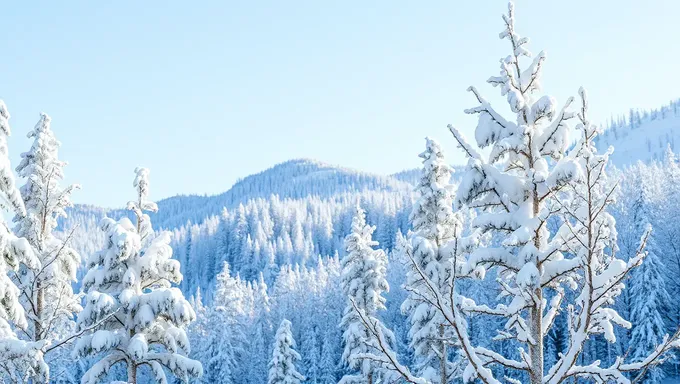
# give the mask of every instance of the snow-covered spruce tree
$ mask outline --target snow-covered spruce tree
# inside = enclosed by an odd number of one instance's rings
[[[270,316],[270,301],[264,276],[264,273],[260,272],[257,283],[254,283],[254,305],[252,313],[245,320],[247,325],[246,334],[247,341],[242,360],[248,362],[241,368],[249,373],[246,379],[246,383],[259,384],[265,382],[268,374],[267,369],[269,358],[267,352],[269,348],[269,340],[273,335]]]
[[[449,126],[459,145],[471,159],[457,193],[457,203],[484,210],[473,223],[478,229],[498,235],[500,246],[483,247],[471,253],[461,271],[460,278],[479,268],[496,268],[499,289],[508,300],[493,307],[477,305],[470,299],[457,295],[451,308],[445,307],[444,298],[434,291],[432,298],[442,309],[461,341],[463,352],[468,362],[464,377],[469,380],[475,377],[486,383],[497,383],[488,366],[495,364],[525,372],[531,383],[559,383],[571,377],[585,377],[599,382],[616,381],[622,383],[628,382],[627,374],[642,371],[677,344],[676,337],[666,338],[645,358],[628,363],[620,356],[611,367],[601,367],[599,361],[577,364],[589,335],[602,333],[609,342],[615,342],[613,325],[630,327],[630,323],[621,318],[611,306],[624,287],[623,281],[632,269],[640,264],[645,256],[644,248],[649,232],[643,233],[639,250],[627,263],[616,257],[616,232],[614,220],[607,212],[615,187],[606,176],[609,153],[598,154],[592,142],[599,130],[587,120],[587,101],[585,91],[580,90],[582,104],[578,114],[570,110],[573,98],[568,100],[561,110],[557,110],[555,100],[549,96],[539,96],[541,74],[546,56],[542,51],[524,70],[522,57],[532,58],[526,46],[529,39],[520,37],[515,29],[514,5],[510,2],[508,14],[503,17],[505,28],[500,37],[509,41],[512,51],[501,63],[501,75],[489,78],[488,83],[500,88],[515,116],[515,121],[506,119],[491,106],[474,87],[470,88],[480,105],[465,112],[480,115],[475,137],[479,147],[492,147],[487,159],[467,142],[459,131]],[[505,329],[499,330],[498,337],[516,340],[521,346],[518,361],[490,350],[471,345],[462,321],[464,315],[481,313],[507,318]],[[553,366],[544,368],[544,339],[559,314],[568,316],[569,346]],[[563,223],[556,233],[550,233],[546,223],[557,215]],[[575,301],[564,306],[565,289],[578,290]],[[570,137],[574,132],[580,136],[574,146]],[[580,121],[575,131],[571,121],[576,117]]]
[[[302,334],[301,350],[303,354],[302,364],[304,368],[304,374],[308,379],[308,384],[319,384],[319,379],[321,375],[321,370],[319,366],[321,362],[321,343],[318,336],[318,329],[312,325],[308,330]]]
[[[29,269],[34,270],[40,268],[40,262],[34,254],[30,245],[26,239],[18,237],[10,231],[6,223],[0,219],[0,251],[3,257],[0,257],[0,302],[0,378],[3,382],[16,383],[22,383],[32,379],[36,382],[48,382],[48,368],[43,359],[43,353],[42,349],[46,347],[46,341],[24,341],[19,339],[14,331],[29,332],[29,327],[24,310],[19,300],[21,292],[14,282],[19,278],[17,274],[22,265]],[[11,212],[17,215],[25,215],[26,211],[19,190],[16,188],[8,157],[7,138],[10,134],[9,116],[5,103],[0,99],[0,196],[0,208],[6,212]]]
[[[64,242],[53,235],[58,219],[66,216],[65,209],[71,206],[70,194],[78,185],[71,185],[63,189],[59,184],[63,179],[63,169],[66,163],[58,159],[58,150],[60,145],[50,127],[51,118],[43,113],[34,129],[28,133],[28,138],[35,138],[29,151],[21,154],[22,160],[16,169],[19,176],[26,178],[26,183],[20,190],[26,210],[26,214],[17,214],[13,220],[17,223],[15,231],[17,235],[27,239],[40,263],[38,269],[25,268],[20,275],[18,284],[22,292],[22,301],[25,311],[31,320],[27,332],[30,339],[36,341],[51,341],[65,336],[73,330],[73,315],[81,310],[80,297],[74,293],[71,285],[76,279],[76,272],[80,262],[80,256],[69,244],[71,233]]]
[[[241,351],[246,342],[241,321],[245,314],[243,284],[235,277],[231,276],[229,264],[224,261],[222,270],[217,276],[213,304],[206,312],[207,333],[205,338],[197,348],[196,353],[197,357],[206,364],[206,373],[202,380],[206,383],[213,383],[218,382],[226,384],[236,383],[237,353]]]
[[[438,375],[440,384],[448,382],[447,340],[445,321],[441,314],[434,310],[430,304],[422,298],[423,281],[419,271],[424,271],[443,296],[448,293],[448,285],[452,272],[448,254],[445,249],[448,243],[458,237],[462,228],[461,217],[453,211],[453,187],[450,183],[452,169],[446,162],[440,146],[435,140],[426,137],[426,150],[419,155],[423,163],[420,180],[416,188],[419,197],[414,206],[410,217],[412,229],[408,239],[413,263],[408,270],[406,284],[409,289],[409,295],[402,305],[402,311],[409,316],[411,323],[409,334],[421,374],[433,380]]]
[[[268,384],[298,384],[305,380],[305,377],[298,372],[294,364],[301,359],[300,355],[292,348],[295,348],[295,341],[293,338],[291,329],[292,325],[289,320],[284,319],[281,323],[276,333],[273,348],[272,358],[269,364]]]
[[[147,199],[149,191],[148,169],[138,167],[135,171],[136,176],[133,184],[137,191],[137,201],[128,202],[128,208],[133,211],[137,219],[136,225],[126,218],[116,221],[107,217],[102,220],[100,226],[107,234],[106,248],[92,255],[88,261],[89,270],[83,280],[83,288],[87,291],[86,306],[78,317],[77,326],[82,330],[86,330],[75,346],[74,356],[79,357],[102,355],[101,359],[88,370],[80,381],[84,384],[95,384],[105,379],[112,366],[121,363],[127,367],[127,383],[136,384],[138,367],[146,365],[157,383],[167,383],[165,368],[185,382],[202,374],[201,364],[184,356],[190,349],[185,329],[195,318],[195,313],[178,288],[171,286],[180,283],[181,278],[179,261],[171,259],[173,249],[169,246],[170,236],[169,232],[154,233],[149,216],[143,211],[156,211],[157,205]]]
[[[633,325],[630,343],[632,350],[631,355],[633,359],[642,360],[652,353],[667,332],[663,319],[662,313],[670,307],[670,297],[666,289],[662,272],[663,265],[657,254],[658,250],[653,234],[648,238],[647,249],[647,255],[643,264],[632,273],[632,278],[630,282],[630,297],[634,298],[631,309],[630,318]],[[638,188],[640,193],[633,207],[636,227],[640,233],[645,230],[651,220],[648,211],[650,203],[647,198],[646,186],[642,183]],[[644,377],[644,382],[652,384],[660,383],[665,375],[660,366],[651,366]]]
[[[360,374],[346,375],[341,379],[340,383],[366,383],[371,384],[377,379],[375,369],[370,360],[361,358],[361,355],[369,351],[367,346],[363,341],[370,336],[361,321],[356,309],[360,309],[364,315],[373,318],[377,315],[377,310],[385,310],[385,299],[381,294],[389,289],[386,279],[386,257],[384,251],[372,249],[379,244],[371,238],[376,227],[367,225],[364,210],[357,205],[351,227],[351,233],[346,236],[345,243],[346,255],[342,260],[342,271],[341,280],[343,292],[348,300],[340,325],[344,329],[343,338],[345,345],[342,358],[352,369],[359,370]],[[387,336],[392,339],[391,334],[386,331]]]

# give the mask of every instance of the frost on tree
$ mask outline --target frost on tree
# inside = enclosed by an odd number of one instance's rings
[[[377,376],[371,360],[362,358],[365,353],[370,352],[369,346],[365,344],[364,340],[370,337],[356,310],[361,310],[363,315],[371,319],[376,317],[377,311],[385,309],[385,299],[381,293],[390,290],[385,277],[387,260],[385,251],[372,249],[379,244],[371,238],[375,227],[366,224],[365,213],[361,207],[357,206],[353,219],[350,233],[345,240],[346,255],[342,260],[342,271],[341,280],[343,292],[349,301],[347,305],[340,325],[344,329],[343,340],[345,345],[342,357],[345,362],[353,369],[359,370],[359,374],[348,375],[344,376],[340,383],[373,383]],[[390,342],[394,337],[385,330]]]
[[[300,384],[306,378],[296,370],[295,364],[302,358],[293,348],[295,348],[295,341],[292,335],[291,322],[285,318],[281,323],[276,333],[273,348],[272,357],[269,364],[268,384]]]
[[[448,286],[452,273],[448,244],[462,245],[462,219],[460,213],[453,211],[453,187],[450,183],[452,169],[446,162],[440,146],[435,140],[426,137],[426,150],[419,155],[423,163],[420,180],[416,188],[419,197],[414,206],[410,217],[412,229],[408,239],[409,245],[404,249],[410,261],[406,284],[410,293],[402,306],[402,312],[408,314],[411,324],[409,333],[411,344],[418,359],[419,370],[423,376],[434,379],[439,376],[439,382],[446,383],[451,372],[447,358],[447,340],[451,335],[447,332],[446,321],[422,296],[422,291],[425,287],[420,272],[424,273],[442,295],[447,295]]]
[[[199,321],[205,323],[206,331],[204,337],[195,348],[197,357],[202,361],[206,362],[206,373],[201,380],[206,383],[220,382],[228,384],[237,382],[237,353],[241,351],[246,342],[241,321],[246,311],[244,287],[240,280],[231,276],[229,264],[225,262],[221,271],[217,276],[217,281],[212,306],[199,315]]]
[[[156,204],[147,199],[149,191],[148,170],[144,168],[136,168],[134,184],[138,199],[127,204],[128,208],[133,211],[137,219],[134,225],[127,217],[117,221],[104,217],[100,225],[107,238],[106,248],[92,255],[87,262],[89,270],[83,280],[83,288],[87,291],[86,306],[77,318],[79,330],[87,330],[77,343],[73,354],[77,357],[98,356],[99,360],[84,375],[81,382],[85,384],[95,384],[105,379],[112,366],[121,363],[127,367],[127,382],[136,384],[138,367],[145,365],[149,367],[153,378],[159,383],[167,383],[165,369],[187,383],[191,377],[199,377],[202,373],[201,364],[185,356],[189,353],[189,344],[185,329],[195,318],[194,311],[179,289],[172,286],[180,283],[182,278],[179,262],[172,259],[172,249],[169,245],[171,235],[167,232],[154,233],[149,217],[144,211],[156,211]]]
[[[22,292],[22,303],[30,319],[28,335],[34,341],[46,340],[50,341],[66,336],[73,328],[73,314],[81,310],[79,295],[74,294],[71,284],[76,281],[76,273],[80,263],[80,255],[68,244],[73,232],[67,234],[67,240],[63,241],[53,236],[59,217],[66,217],[65,209],[72,206],[70,194],[78,185],[72,185],[62,188],[60,184],[64,178],[63,170],[66,164],[58,158],[59,143],[50,127],[51,118],[47,115],[42,113],[40,119],[33,130],[28,133],[28,137],[35,139],[29,151],[21,154],[22,160],[16,169],[19,176],[27,179],[20,191],[27,212],[15,216],[17,235],[26,238],[40,263],[38,268],[23,268],[18,284]]]
[[[15,283],[19,276],[19,271],[22,266],[28,269],[39,269],[41,264],[28,241],[23,238],[19,238],[9,230],[7,224],[3,221],[0,226],[0,279],[0,377],[4,382],[17,383],[27,382],[30,378],[36,382],[46,382],[48,378],[48,368],[43,359],[43,349],[49,344],[44,341],[27,341],[19,340],[15,331],[26,332],[30,329],[26,314],[19,300],[21,292]],[[10,134],[9,120],[10,116],[4,103],[0,99],[0,196],[0,208],[19,216],[25,215],[26,211],[18,189],[16,188],[8,157],[7,138]]]
[[[662,273],[663,265],[657,253],[659,250],[655,240],[655,236],[651,235],[648,240],[647,247],[648,253],[643,264],[633,272],[630,282],[630,297],[635,299],[631,308],[630,319],[633,325],[631,335],[630,346],[632,350],[631,355],[634,360],[640,361],[650,354],[663,339],[666,329],[662,315],[665,309],[670,308],[670,297],[664,285],[664,277]],[[632,208],[635,227],[638,232],[645,231],[650,221],[648,192],[646,184],[639,184],[639,195]],[[660,383],[664,377],[663,370],[658,365],[649,368],[643,378],[645,383],[653,384]]]
[[[559,384],[568,380],[588,379],[597,382],[628,383],[663,358],[670,349],[678,346],[677,335],[664,337],[647,355],[633,359],[629,356],[618,356],[610,366],[603,366],[599,360],[587,361],[583,353],[586,340],[600,333],[609,343],[615,343],[615,326],[632,327],[612,306],[624,288],[624,281],[631,271],[644,261],[648,231],[639,234],[641,240],[635,253],[627,262],[616,256],[616,231],[614,219],[607,211],[616,187],[606,174],[610,151],[599,155],[592,141],[600,131],[588,121],[588,106],[585,91],[580,90],[581,104],[576,111],[570,98],[560,110],[552,96],[539,96],[541,73],[546,56],[543,52],[533,58],[527,48],[528,39],[520,37],[515,29],[513,3],[504,17],[505,29],[499,36],[510,43],[512,50],[500,63],[500,75],[492,77],[487,81],[501,91],[515,117],[508,120],[495,110],[473,86],[470,90],[480,105],[465,112],[480,116],[475,133],[477,147],[490,149],[483,153],[467,141],[456,128],[448,126],[459,145],[470,159],[457,191],[455,203],[458,207],[466,206],[480,212],[471,222],[477,231],[493,237],[489,247],[479,245],[459,257],[451,251],[452,273],[448,280],[447,294],[442,294],[438,280],[414,263],[423,287],[416,292],[445,322],[454,335],[464,361],[463,380],[467,382],[498,383],[502,381]],[[515,354],[488,346],[474,345],[469,334],[466,320],[472,316],[503,319],[505,326],[497,330],[496,340],[511,340],[518,348]],[[457,284],[463,279],[496,277],[496,289],[500,294],[497,302],[479,303],[462,295]],[[550,366],[545,366],[544,341],[559,316],[565,320],[568,336],[567,347]],[[388,351],[379,357],[394,371],[399,372],[406,381],[415,383],[425,379],[409,376]],[[495,366],[514,371],[522,380],[496,377],[492,370]],[[375,332],[380,347],[380,332]]]
[[[409,295],[402,305],[402,312],[409,315],[411,326],[409,333],[411,344],[418,359],[419,376],[412,374],[407,367],[399,362],[392,346],[392,333],[377,319],[361,308],[355,307],[355,312],[368,337],[362,340],[365,352],[359,355],[381,369],[381,375],[386,382],[394,382],[403,379],[410,383],[427,383],[435,381],[444,384],[460,373],[455,365],[448,362],[447,346],[457,345],[457,335],[453,334],[445,313],[441,312],[431,296],[434,292],[441,297],[450,297],[450,282],[454,275],[452,259],[462,259],[464,254],[478,243],[477,233],[463,234],[463,213],[452,210],[453,190],[450,184],[451,168],[447,165],[438,143],[428,138],[426,142],[426,149],[420,156],[423,160],[423,169],[417,189],[420,195],[410,217],[413,229],[408,235],[408,240],[398,235],[396,252],[408,268],[405,288]]]

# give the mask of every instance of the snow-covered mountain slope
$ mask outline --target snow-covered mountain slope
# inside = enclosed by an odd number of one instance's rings
[[[253,199],[267,199],[274,194],[281,199],[300,199],[312,196],[323,199],[343,194],[370,191],[410,194],[418,181],[420,169],[406,170],[389,175],[379,175],[327,164],[309,159],[294,159],[276,165],[261,172],[240,179],[226,192],[216,195],[178,195],[158,201],[159,212],[151,215],[155,226],[170,229],[178,228],[188,223],[202,223],[206,218],[220,214],[223,208],[232,209]],[[663,158],[667,145],[675,152],[680,151],[680,99],[658,109],[647,111],[631,110],[629,114],[610,121],[603,135],[599,136],[596,142],[599,150],[603,151],[612,145],[615,149],[612,159],[613,164],[620,168],[638,161],[646,161]],[[67,228],[87,217],[97,220],[105,215],[119,217],[128,213],[121,209],[110,210],[88,205],[78,205],[70,210],[71,216],[63,222],[62,228]],[[455,166],[453,178],[461,173],[463,166]]]
[[[298,263],[302,264],[315,263],[318,255],[329,256],[343,249],[343,240],[349,229],[354,208],[358,201],[367,210],[369,223],[378,226],[375,235],[383,247],[392,248],[397,230],[406,231],[412,200],[414,185],[392,176],[377,175],[309,160],[291,160],[240,180],[229,191],[213,196],[174,196],[158,202],[159,212],[150,216],[154,227],[172,230],[176,258],[181,259],[186,280],[181,287],[189,292],[198,287],[207,288],[224,261],[232,262],[235,271],[248,278],[254,278],[266,263],[287,264]],[[69,210],[68,217],[61,221],[61,228],[67,235],[73,230],[74,248],[86,258],[105,245],[104,234],[97,225],[104,216],[116,218],[132,214],[125,209],[108,209],[87,205],[78,205]]]
[[[150,214],[155,227],[171,229],[184,225],[189,221],[200,224],[205,218],[220,214],[223,208],[231,209],[252,199],[265,198],[276,195],[281,199],[298,199],[313,196],[325,198],[347,193],[367,191],[402,192],[408,194],[413,190],[413,175],[418,172],[408,171],[409,176],[403,179],[399,177],[378,175],[338,166],[334,166],[310,159],[294,159],[274,166],[261,172],[246,177],[238,181],[227,191],[218,195],[179,195],[158,201],[159,211],[155,214]],[[125,214],[125,210],[119,209],[109,210],[89,205],[77,205],[69,211],[73,219],[83,215],[99,218],[104,216],[119,217]],[[63,226],[68,228],[72,219],[67,219]]]
[[[629,165],[639,160],[645,162],[652,160],[661,160],[664,156],[666,149],[669,145],[674,152],[678,152],[680,143],[680,101],[675,101],[663,107],[649,111],[643,111],[631,110],[628,116],[622,117],[610,122],[604,134],[597,141],[598,150],[603,151],[612,145],[615,149],[611,158],[612,162],[618,167]]]

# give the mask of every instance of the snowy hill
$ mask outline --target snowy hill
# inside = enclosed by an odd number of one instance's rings
[[[409,182],[416,179],[417,171],[405,171],[402,177],[376,175],[347,168],[334,166],[311,160],[291,160],[240,180],[228,191],[214,196],[186,195],[167,198],[158,202],[158,213],[150,215],[155,227],[171,230],[176,257],[181,261],[185,278],[182,288],[188,293],[199,287],[206,289],[210,286],[223,261],[228,261],[243,277],[252,278],[270,264],[315,264],[319,255],[332,256],[336,250],[342,251],[342,244],[358,200],[366,210],[369,222],[377,227],[375,235],[383,247],[392,248],[397,229],[406,232],[413,195],[413,185]],[[105,240],[103,232],[96,227],[103,216],[118,218],[131,213],[123,209],[106,209],[89,205],[78,205],[68,211],[69,215],[60,225],[67,233],[74,227],[74,247],[85,257],[102,248]]]
[[[159,212],[150,216],[156,226],[168,229],[177,228],[189,222],[200,223],[208,217],[220,214],[223,208],[231,209],[252,199],[265,198],[276,195],[281,199],[298,199],[312,196],[326,198],[341,194],[368,191],[400,192],[408,194],[413,190],[412,177],[404,178],[378,175],[342,167],[334,166],[310,159],[295,159],[284,162],[258,173],[239,180],[227,191],[218,195],[178,195],[158,201]],[[107,215],[117,218],[127,213],[121,209],[109,210],[89,205],[77,205],[70,210],[71,216],[92,215],[97,218]],[[64,226],[69,228],[68,219]]]
[[[629,165],[639,160],[646,162],[653,160],[662,160],[668,144],[675,153],[679,149],[676,144],[680,145],[680,101],[676,101],[657,109],[646,111],[631,110],[628,116],[623,116],[610,122],[604,134],[597,141],[598,150],[603,151],[610,146],[614,147],[614,153],[611,158],[612,162],[618,167]]]

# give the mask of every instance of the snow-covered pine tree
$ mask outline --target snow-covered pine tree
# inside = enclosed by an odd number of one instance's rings
[[[324,336],[321,347],[320,376],[318,382],[320,384],[337,384],[336,373],[338,366],[336,357],[334,340],[331,337],[332,332],[327,332]],[[336,354],[340,356],[340,353]]]
[[[272,358],[269,364],[268,384],[300,384],[306,378],[298,372],[294,364],[301,359],[300,355],[294,350],[295,346],[295,341],[292,335],[292,323],[285,318],[281,323],[276,333],[273,348]]]
[[[21,154],[22,160],[16,169],[19,176],[26,178],[26,183],[20,190],[26,210],[26,214],[17,214],[13,220],[17,223],[15,231],[17,235],[27,239],[40,263],[40,267],[33,269],[25,268],[20,277],[19,286],[21,290],[24,309],[31,320],[28,335],[31,340],[38,341],[44,340],[49,341],[64,337],[74,329],[73,315],[81,310],[79,295],[74,294],[72,287],[80,261],[80,256],[69,244],[72,233],[68,234],[65,242],[53,235],[59,218],[66,216],[65,209],[72,206],[70,195],[78,186],[73,184],[63,189],[60,183],[64,178],[63,169],[66,163],[58,159],[59,144],[50,126],[51,120],[49,116],[43,113],[35,127],[27,136],[35,139],[29,151]]]
[[[663,179],[663,206],[656,211],[662,215],[658,219],[648,218],[651,222],[660,221],[655,228],[653,237],[663,251],[663,260],[665,271],[666,286],[670,293],[680,292],[680,280],[676,278],[680,273],[680,247],[676,246],[680,244],[680,167],[676,156],[668,144],[665,155],[665,160],[662,165],[664,174]],[[667,314],[667,325],[680,324],[680,294],[671,294],[671,305]],[[647,183],[646,179],[640,183]],[[635,182],[636,186],[641,185]]]
[[[363,341],[370,337],[358,314],[357,309],[362,311],[364,315],[370,318],[375,318],[378,310],[385,310],[385,299],[381,294],[389,289],[386,279],[386,259],[384,251],[372,249],[379,244],[371,238],[376,227],[367,225],[364,210],[357,205],[352,223],[352,230],[345,240],[346,255],[342,260],[342,289],[348,300],[340,326],[344,329],[343,337],[344,345],[343,360],[353,369],[360,370],[358,375],[345,375],[339,383],[366,383],[371,384],[377,379],[375,369],[370,360],[361,358],[362,354],[369,352]],[[393,340],[391,333],[385,330],[388,340]]]
[[[149,190],[148,169],[137,167],[133,184],[137,192],[137,200],[128,203],[128,207],[136,215],[136,225],[126,217],[116,221],[107,217],[102,220],[100,226],[107,234],[106,248],[92,255],[88,261],[89,270],[83,280],[83,288],[87,291],[86,306],[78,317],[78,328],[85,331],[76,344],[74,355],[78,357],[100,355],[101,359],[88,370],[81,380],[81,384],[96,384],[105,379],[112,366],[121,363],[127,367],[127,383],[136,384],[138,367],[147,364],[156,383],[167,383],[165,369],[186,382],[192,377],[199,377],[202,373],[201,364],[182,355],[189,353],[189,344],[185,329],[196,317],[193,310],[178,288],[171,285],[181,283],[180,263],[172,258],[169,232],[154,233],[149,217],[144,211],[156,211],[157,205],[148,199]]]
[[[633,325],[630,343],[632,358],[638,361],[645,359],[657,346],[663,340],[663,336],[667,333],[662,314],[670,308],[670,297],[664,284],[664,277],[662,273],[663,266],[657,254],[658,250],[653,233],[648,239],[647,248],[647,255],[643,264],[632,273],[632,278],[630,284],[630,297],[633,298],[630,319]],[[639,184],[639,195],[633,207],[633,215],[636,220],[635,226],[639,234],[644,232],[650,224],[649,203],[645,184]],[[664,371],[657,365],[650,366],[644,376],[644,383],[655,384],[660,383],[664,377]]]
[[[43,361],[43,349],[48,342],[42,341],[25,341],[18,338],[15,331],[28,332],[29,327],[24,310],[19,300],[21,292],[14,282],[20,278],[17,274],[21,265],[27,269],[34,270],[40,268],[40,262],[34,254],[31,246],[26,239],[18,237],[10,231],[6,223],[0,217],[0,252],[3,256],[0,260],[0,325],[0,378],[3,382],[16,383],[24,383],[33,378],[34,382],[47,382],[49,371],[47,364]],[[2,198],[0,202],[0,209],[6,212],[11,212],[16,215],[27,215],[19,190],[16,188],[8,157],[7,138],[10,134],[9,114],[4,101],[0,100],[0,194]]]
[[[321,341],[319,340],[317,327],[312,324],[308,328],[308,330],[302,333],[301,351],[303,356],[302,363],[305,375],[309,384],[319,384],[319,380],[321,375],[320,362],[321,364]]]
[[[410,217],[412,228],[409,238],[412,259],[413,263],[407,271],[407,284],[410,292],[402,307],[402,311],[409,316],[411,323],[409,334],[421,375],[434,380],[437,375],[441,384],[448,382],[448,356],[445,329],[445,321],[439,313],[431,308],[431,304],[423,300],[420,290],[424,288],[419,270],[426,272],[430,280],[435,284],[442,295],[447,295],[451,272],[450,256],[444,251],[445,246],[456,237],[456,231],[462,229],[462,223],[453,211],[453,187],[450,183],[452,169],[446,162],[440,146],[435,140],[426,137],[426,150],[419,155],[423,163],[420,180],[416,188],[419,197],[414,206]]]
[[[189,327],[190,342],[195,345],[197,345],[199,341],[204,342],[210,330],[207,320],[207,308],[204,304],[203,300],[203,296],[200,288],[197,288],[196,293],[190,297],[189,302],[196,314],[196,319]],[[198,348],[193,348],[194,355]]]
[[[206,383],[220,382],[226,384],[236,383],[237,353],[241,351],[246,341],[243,331],[241,320],[245,313],[243,287],[238,278],[231,276],[230,267],[228,263],[224,261],[222,270],[217,276],[213,304],[207,311],[207,326],[210,330],[196,351],[197,358],[206,363],[206,373],[202,380]]]
[[[257,283],[254,283],[254,308],[250,317],[246,319],[248,325],[246,350],[244,356],[245,365],[249,374],[246,379],[247,383],[258,384],[266,381],[267,375],[269,340],[272,335],[272,329],[270,315],[270,301],[263,273],[260,272]]]

